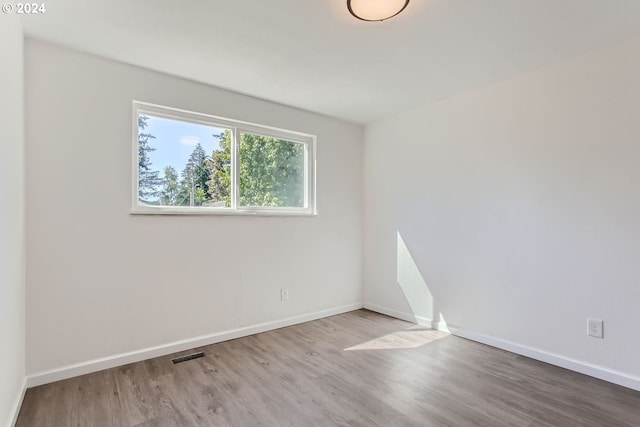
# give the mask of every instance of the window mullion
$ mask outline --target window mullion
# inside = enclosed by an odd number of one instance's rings
[[[308,144],[304,144],[304,206],[307,210],[311,208],[310,203],[310,175],[311,171],[310,164],[309,148],[310,148]]]
[[[231,191],[231,205],[232,209],[237,210],[239,203],[239,192],[240,184],[239,179],[240,159],[239,152],[240,154],[239,146],[240,138],[239,134],[239,130],[236,126],[233,130],[232,140],[231,161],[232,186]]]

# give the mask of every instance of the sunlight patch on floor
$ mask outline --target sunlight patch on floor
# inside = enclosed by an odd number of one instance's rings
[[[343,351],[366,350],[386,350],[409,349],[418,348],[449,335],[447,333],[435,330],[410,330],[400,331],[380,337],[370,341],[347,348]]]

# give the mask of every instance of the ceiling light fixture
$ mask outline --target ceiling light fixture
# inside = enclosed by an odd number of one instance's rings
[[[347,0],[347,8],[352,15],[358,19],[365,21],[383,21],[399,14],[408,6],[410,0]]]

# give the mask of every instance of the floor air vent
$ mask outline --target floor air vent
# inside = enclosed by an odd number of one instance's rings
[[[198,352],[190,355],[179,357],[172,359],[173,364],[177,364],[183,362],[203,357],[206,355],[202,352]]]

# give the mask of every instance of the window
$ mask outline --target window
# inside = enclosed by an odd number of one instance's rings
[[[315,136],[138,102],[134,102],[134,160],[133,213],[180,214],[315,214]]]

